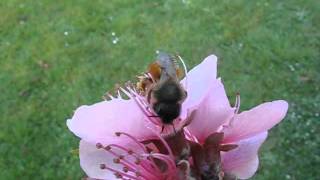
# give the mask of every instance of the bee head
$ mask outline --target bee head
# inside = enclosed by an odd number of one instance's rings
[[[161,119],[164,124],[169,124],[180,115],[181,108],[181,104],[177,103],[170,103],[158,102],[153,105],[153,108],[155,112]]]

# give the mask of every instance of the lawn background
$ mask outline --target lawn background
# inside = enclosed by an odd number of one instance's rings
[[[320,73],[320,0],[288,0],[284,1],[270,0],[230,0],[220,1],[216,0],[152,1],[105,1],[101,0],[89,1],[81,0],[31,1],[8,0],[0,2],[0,159],[0,179],[79,179],[85,175],[80,168],[76,152],[79,140],[66,127],[66,119],[71,117],[74,109],[83,104],[91,104],[99,101],[106,90],[113,88],[116,83],[134,79],[135,75],[145,70],[146,66],[154,59],[156,50],[180,53],[190,68],[199,63],[203,58],[212,53],[219,57],[219,74],[223,80],[232,104],[237,91],[241,94],[241,110],[245,110],[263,102],[278,99],[286,99],[290,105],[288,114],[283,122],[271,130],[268,141],[263,145],[260,155],[260,167],[253,179],[259,180],[280,179],[301,179],[312,180],[319,177],[320,155],[319,149]]]

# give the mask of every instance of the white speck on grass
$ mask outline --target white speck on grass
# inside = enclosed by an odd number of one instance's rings
[[[304,20],[307,15],[307,12],[303,9],[302,9],[298,11],[297,10],[296,15],[299,21],[300,19],[300,21]]]
[[[182,0],[182,3],[186,5],[189,5],[191,3],[190,0]]]
[[[117,34],[114,32],[112,32],[111,35],[114,36]]]
[[[295,71],[295,69],[293,65],[289,65],[289,67],[291,71]]]
[[[117,38],[116,36],[112,41],[113,44],[117,44],[119,40],[118,36]]]
[[[238,45],[238,49],[241,50],[243,47],[243,43],[239,43]]]
[[[65,36],[68,36],[69,34],[68,30],[67,32],[66,30],[64,33]]]
[[[288,173],[285,177],[287,178],[285,179],[291,179],[291,177]]]

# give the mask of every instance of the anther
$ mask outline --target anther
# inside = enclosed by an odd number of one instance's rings
[[[115,177],[119,179],[123,177],[122,176],[120,173],[116,172],[115,174],[114,172]]]
[[[116,136],[120,136],[122,134],[120,132],[116,132],[115,134]]]
[[[106,165],[104,164],[100,164],[100,169],[106,169]]]
[[[97,143],[96,146],[97,149],[99,149],[103,148],[103,145],[101,143]]]
[[[234,107],[235,105],[235,114],[238,114],[240,107],[240,94],[238,91],[236,94],[236,99]]]
[[[109,146],[107,146],[103,148],[107,151],[111,150],[111,147]]]
[[[121,155],[120,154],[119,159],[124,159],[124,157],[125,156]]]
[[[137,177],[141,176],[141,173],[138,171],[136,172],[135,173]]]
[[[129,149],[128,152],[128,154],[132,155],[133,154],[133,150]]]
[[[141,162],[141,161],[138,157],[135,161],[135,164],[139,165]]]
[[[129,170],[129,168],[125,166],[124,168],[123,166],[123,170],[126,174]]]
[[[119,164],[120,163],[120,159],[118,158],[114,158],[113,161],[114,163]]]

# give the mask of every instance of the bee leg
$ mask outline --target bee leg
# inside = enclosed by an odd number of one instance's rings
[[[153,113],[151,111],[151,107],[149,106],[147,106],[146,109],[149,113]]]
[[[173,123],[170,124],[172,125],[175,135],[177,133],[175,127]]]
[[[164,129],[164,125],[162,125],[161,133],[163,133]]]

